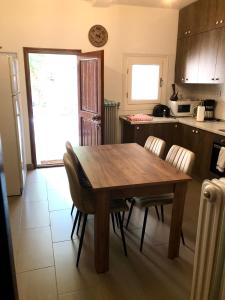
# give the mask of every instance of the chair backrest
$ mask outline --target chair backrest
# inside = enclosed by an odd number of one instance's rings
[[[191,175],[192,170],[195,158],[195,154],[191,151],[187,149],[180,146],[174,145],[170,148],[170,149],[166,157],[166,161],[168,161],[168,162],[179,170],[189,175]]]
[[[159,157],[162,158],[164,153],[166,144],[165,141],[159,138],[153,136],[149,136],[145,143],[144,148],[148,150]]]
[[[86,208],[85,205],[84,201],[90,198],[90,193],[81,186],[79,180],[78,173],[70,156],[68,153],[65,153],[63,157],[64,165],[67,173],[69,184],[71,197],[76,207],[81,211],[85,213]]]
[[[66,147],[67,152],[69,155],[76,169],[77,167],[78,169],[79,163],[79,162],[76,155],[70,142],[68,140],[65,145]]]

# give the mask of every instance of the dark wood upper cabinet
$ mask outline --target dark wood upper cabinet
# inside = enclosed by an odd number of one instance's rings
[[[200,47],[199,60],[198,79],[197,83],[217,83],[216,81],[215,74],[217,59],[217,55],[219,42],[220,34],[220,30],[213,30],[201,34],[201,40]]]
[[[225,81],[225,27],[219,30],[219,41],[217,57],[215,75],[215,79],[216,83],[224,83]]]
[[[201,13],[199,15],[199,31],[202,32],[209,30],[214,29],[225,26],[225,1],[223,0],[200,0],[199,3],[199,8]]]
[[[183,39],[178,40],[177,47],[176,67],[175,68],[175,78],[177,83],[196,83],[198,79],[198,65],[199,61],[200,39],[200,35],[198,34],[199,35],[195,35],[187,37]]]
[[[198,1],[191,4],[180,10],[179,15],[178,35],[178,38],[182,38],[185,37],[198,33],[199,29],[199,3]]]
[[[187,48],[185,54],[186,52],[186,56],[184,60],[185,61],[185,65],[184,82],[187,83],[195,83],[199,80],[198,79],[199,59],[201,42],[201,38],[199,34],[197,35],[191,36],[186,38],[186,40],[185,44]]]
[[[224,27],[225,25],[225,1],[223,0],[217,0],[216,3],[217,4],[216,11],[216,26],[219,27]]]

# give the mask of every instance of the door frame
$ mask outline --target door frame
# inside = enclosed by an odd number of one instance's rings
[[[30,74],[29,55],[30,53],[49,54],[73,55],[77,55],[81,53],[81,50],[77,49],[65,49],[45,48],[44,48],[23,47],[24,60],[25,76],[26,85],[27,99],[28,112],[29,124],[30,142],[31,154],[32,168],[53,167],[56,165],[49,165],[37,166],[36,152],[35,141],[35,137],[34,126],[33,117],[32,98],[31,81]]]

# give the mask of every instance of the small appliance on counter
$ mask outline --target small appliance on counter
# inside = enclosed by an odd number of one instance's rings
[[[214,118],[214,114],[216,103],[217,102],[213,99],[206,99],[204,100],[203,101],[203,106],[205,106],[205,120],[213,120]]]
[[[169,104],[171,111],[171,115],[175,116],[176,117],[184,117],[188,116],[190,117],[194,115],[194,111],[197,106],[199,105],[200,101],[198,100],[183,99],[181,100],[173,101],[169,100]]]
[[[156,105],[153,109],[153,116],[156,117],[170,117],[170,111],[169,107],[165,105],[159,104],[160,105]]]

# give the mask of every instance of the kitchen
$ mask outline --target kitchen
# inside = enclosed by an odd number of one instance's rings
[[[28,166],[32,163],[31,158],[28,111],[26,99],[26,84],[23,65],[23,47],[78,49],[85,51],[96,50],[89,43],[87,36],[89,28],[94,24],[102,24],[107,28],[109,35],[109,42],[104,46],[105,56],[105,98],[115,100],[121,103],[119,110],[119,116],[132,115],[138,113],[151,114],[156,103],[135,105],[126,101],[126,83],[126,72],[124,66],[127,57],[134,55],[142,57],[151,56],[157,56],[163,65],[163,79],[161,104],[168,105],[168,100],[172,93],[171,86],[174,82],[174,75],[176,55],[177,34],[179,30],[178,22],[179,12],[176,8],[166,8],[116,5],[100,7],[102,3],[96,0],[94,6],[88,1],[69,1],[66,6],[58,0],[54,5],[50,2],[23,1],[19,3],[14,3],[13,8],[5,2],[2,6],[0,22],[2,30],[1,35],[1,51],[18,53],[21,85],[22,110],[24,115],[26,154],[26,158]],[[198,122],[192,119],[179,117],[177,121],[173,119],[168,123],[148,125],[138,124],[133,125],[133,137],[140,139],[137,142],[143,145],[147,137],[152,132],[167,141],[168,147],[174,143],[185,146],[191,145],[192,149],[201,160],[196,159],[197,164],[194,171],[199,179],[208,178],[210,170],[211,156],[209,143],[213,143],[217,138],[221,139],[225,135],[218,129],[223,129],[223,122]],[[179,83],[182,78],[175,82],[179,98],[188,99],[216,99],[215,118],[225,120],[224,84],[198,83],[189,84]],[[62,299],[77,293],[78,297],[83,295],[81,291],[79,296],[79,288],[83,289],[87,287],[84,282],[75,286],[69,281],[62,284],[64,279],[58,275],[63,268],[61,258],[63,254],[59,251],[63,249],[70,254],[69,245],[62,245],[55,243],[55,247],[58,282],[58,288]],[[59,201],[50,184],[47,188],[49,193],[50,205],[54,209],[50,212],[52,224],[59,230],[57,223],[57,208],[70,209],[69,203],[64,205]],[[34,183],[46,182],[46,178],[50,177],[51,169],[45,174],[38,170],[39,177],[33,173],[28,181],[30,194],[36,188]],[[35,288],[35,272],[28,268],[21,268],[19,280],[25,294],[24,285],[30,280],[26,277],[30,274]],[[171,293],[171,298],[175,299],[181,297],[181,291],[172,292],[165,284],[164,292]],[[50,270],[45,270],[48,278],[54,278],[54,263],[50,260],[47,265],[51,266]],[[38,224],[48,225],[45,203],[42,203],[45,221]],[[83,266],[93,283],[97,283],[88,270],[89,264]],[[55,171],[56,182],[59,183],[63,175]],[[107,293],[112,293],[111,287],[100,286],[100,292],[107,288]],[[163,299],[160,288],[154,290],[153,297],[158,294]],[[35,193],[45,195],[45,190],[41,186],[41,190]],[[132,289],[134,298],[144,294],[137,293]],[[117,137],[117,142],[120,142],[120,131],[118,128]],[[29,290],[24,298],[32,299]],[[119,291],[114,291],[112,295],[120,297]],[[79,280],[74,271],[70,271],[71,277],[75,276]],[[22,207],[24,214],[29,206]],[[185,255],[190,256],[189,251],[185,249]],[[49,286],[55,290],[52,280]],[[206,163],[202,169],[197,166],[202,166],[202,161]],[[125,299],[128,291],[123,289]],[[183,1],[182,6],[190,3],[187,1]],[[185,287],[188,290],[184,297],[188,298],[189,290]],[[160,260],[161,256],[157,254],[155,258]],[[154,126],[153,132],[147,127]],[[57,206],[53,200],[55,195]],[[28,227],[27,232],[34,229]],[[124,268],[123,275],[127,274]],[[189,276],[187,280],[190,286]],[[183,267],[188,265],[184,262]],[[149,297],[148,291],[145,291]]]

